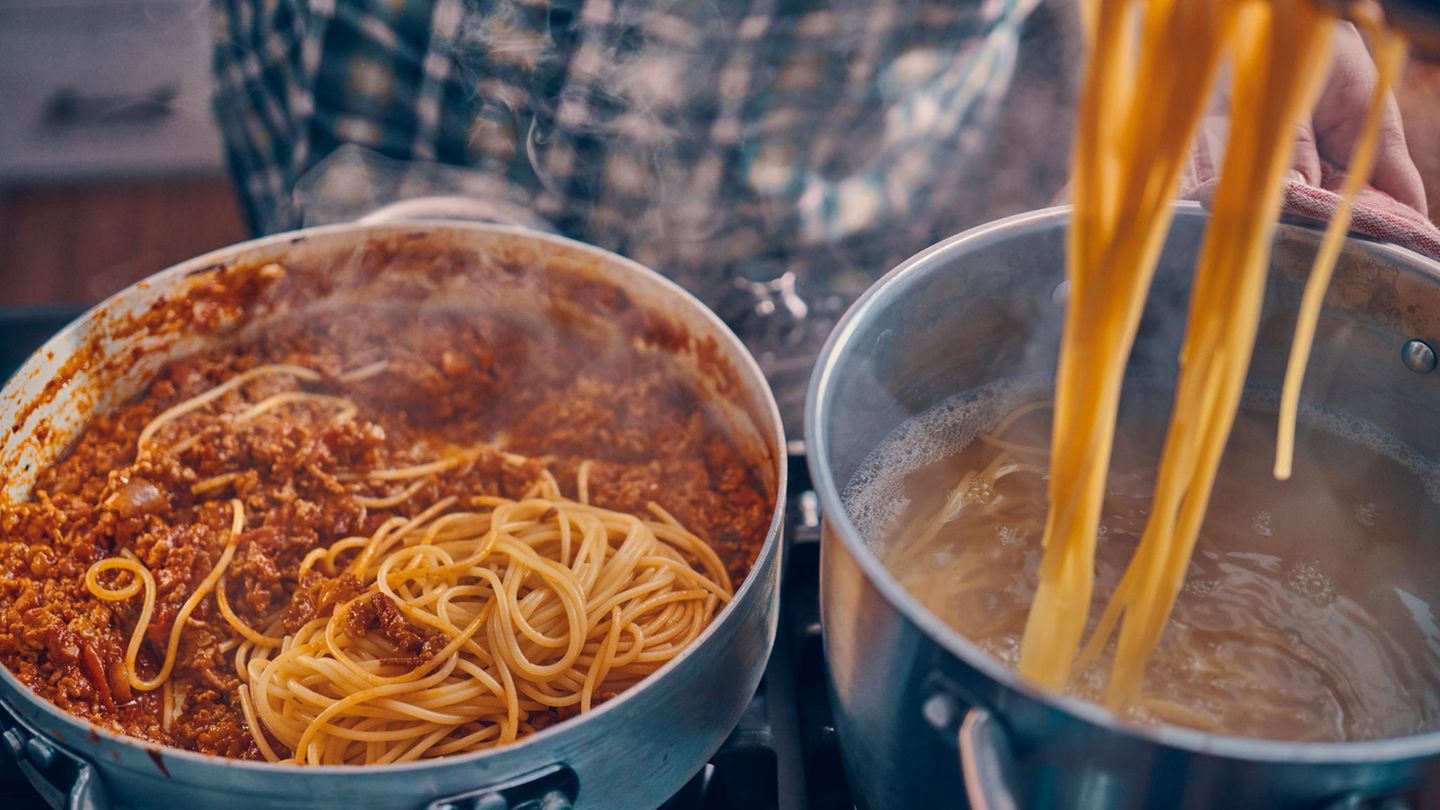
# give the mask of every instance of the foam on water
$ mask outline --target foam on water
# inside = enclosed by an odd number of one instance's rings
[[[872,542],[910,504],[904,496],[903,480],[910,472],[959,452],[972,443],[978,435],[992,428],[1014,409],[1047,393],[1051,386],[1050,378],[1039,375],[1010,379],[965,392],[907,420],[894,430],[860,466],[841,494],[851,519],[867,542]]]
[[[1417,477],[1424,484],[1427,497],[1440,504],[1440,461],[1431,460],[1369,421],[1345,412],[1314,403],[1302,402],[1299,412],[1301,430],[1312,428],[1355,444],[1372,454],[1384,457],[1398,464]],[[1247,389],[1242,407],[1256,413],[1278,413],[1279,392],[1268,389]],[[1374,505],[1356,504],[1357,520],[1373,519],[1373,513],[1367,517],[1363,514],[1372,509]]]
[[[993,428],[1013,410],[1050,393],[1051,379],[1042,375],[1007,379],[959,394],[899,425],[865,460],[841,493],[851,519],[867,542],[872,542],[910,505],[904,495],[903,480],[914,470],[965,450],[978,435]],[[1302,430],[1318,430],[1353,443],[1374,454],[1396,462],[1423,482],[1428,498],[1440,504],[1440,463],[1432,461],[1370,422],[1350,414],[1311,403],[1302,403],[1299,416]],[[1258,413],[1278,413],[1279,393],[1272,389],[1248,388],[1241,408]],[[1269,514],[1257,517],[1256,532],[1268,534]],[[1374,519],[1363,504],[1356,504],[1357,520]]]

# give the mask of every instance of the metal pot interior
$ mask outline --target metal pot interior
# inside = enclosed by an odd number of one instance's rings
[[[958,394],[1008,380],[1040,381],[1041,397],[1053,378],[1063,318],[1065,231],[1069,209],[1049,209],[994,223],[943,242],[894,269],[855,305],[830,339],[812,382],[805,425],[810,461],[828,528],[887,601],[934,642],[1005,689],[1017,691],[1086,722],[1189,749],[1265,759],[1294,759],[1297,745],[1227,737],[1168,727],[1141,729],[1124,725],[1112,714],[1093,705],[1034,689],[923,608],[885,569],[841,495],[869,455],[905,421]],[[1327,296],[1304,391],[1305,399],[1369,422],[1429,460],[1440,459],[1440,373],[1417,373],[1404,359],[1420,340],[1433,347],[1440,338],[1440,265],[1404,250],[1350,240]],[[1197,205],[1180,205],[1167,242],[1126,377],[1173,384],[1188,301],[1188,284],[1207,217]],[[1286,224],[1277,233],[1260,335],[1248,382],[1251,390],[1279,392],[1301,293],[1320,235],[1309,227]],[[1315,756],[1368,744],[1307,743]],[[1370,744],[1378,757],[1388,741]],[[1414,738],[1417,750],[1436,743]]]
[[[667,706],[645,706],[648,691],[661,702],[676,698],[705,671],[738,667],[735,690],[751,683],[736,705],[713,705],[714,728],[696,734],[711,751],[675,751],[675,763],[658,766],[655,779],[674,792],[722,741],[759,678],[775,633],[779,535],[786,471],[780,414],[761,373],[736,337],[694,297],[646,268],[597,248],[528,230],[488,225],[432,222],[397,225],[340,225],[266,238],[209,254],[157,274],[102,303],[47,343],[0,389],[0,425],[9,426],[0,437],[0,504],[26,498],[39,470],[60,457],[95,415],[138,394],[165,363],[200,349],[244,340],[277,320],[325,310],[385,307],[500,313],[534,326],[542,355],[547,325],[561,323],[572,333],[601,342],[635,334],[629,350],[669,355],[680,378],[693,387],[776,498],[768,534],[750,573],[732,600],[690,648],[634,688],[583,716],[557,725],[505,748],[403,766],[384,766],[361,771],[433,773],[409,787],[342,767],[305,768],[219,761],[189,752],[165,749],[165,778],[221,792],[233,781],[234,796],[210,795],[239,807],[259,783],[305,806],[341,785],[358,806],[393,805],[394,795],[429,796],[508,777],[554,761],[596,760],[598,740],[615,739],[611,731],[574,732],[583,727],[627,722],[635,734],[667,714]],[[19,715],[55,742],[84,749],[105,768],[128,768],[154,780],[159,751],[75,719],[29,693],[0,667],[0,704],[9,695]],[[285,266],[292,293],[281,299],[260,289],[239,308],[207,309],[206,288],[218,275],[262,267],[272,261]],[[245,781],[258,771],[269,775],[260,782]],[[645,794],[626,800],[645,804]]]
[[[12,501],[25,497],[37,471],[60,455],[94,414],[138,394],[163,364],[203,347],[243,340],[275,320],[317,310],[374,307],[496,312],[535,324],[534,334],[545,335],[545,321],[560,323],[600,342],[618,335],[621,318],[643,333],[634,350],[673,356],[678,373],[695,386],[763,476],[767,486],[774,486],[780,473],[772,401],[749,355],[721,322],[688,293],[640,265],[604,251],[566,239],[517,228],[476,224],[432,223],[427,225],[335,226],[267,238],[203,256],[157,274],[102,303],[40,349],[0,391],[0,410],[14,426],[0,441],[0,498]],[[280,262],[300,291],[283,299],[257,292],[241,308],[209,309],[204,293],[215,274]]]

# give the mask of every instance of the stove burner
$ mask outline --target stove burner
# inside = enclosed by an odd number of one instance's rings
[[[780,625],[774,649],[760,687],[735,730],[707,766],[660,810],[804,810],[851,810],[853,804],[841,764],[836,733],[831,719],[819,617],[819,510],[802,454],[789,456],[789,491],[786,521],[787,569],[783,572]]]

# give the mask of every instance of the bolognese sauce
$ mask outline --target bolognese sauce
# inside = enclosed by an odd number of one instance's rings
[[[146,675],[159,670],[177,617],[233,540],[233,556],[219,585],[231,611],[252,628],[277,623],[288,633],[351,602],[344,632],[383,637],[399,660],[423,661],[439,642],[401,619],[385,596],[365,596],[356,578],[301,569],[306,556],[345,537],[370,534],[390,519],[451,496],[518,498],[546,473],[568,494],[585,480],[590,504],[638,515],[654,502],[715,549],[734,583],[742,582],[764,539],[775,501],[752,468],[662,352],[602,351],[560,330],[542,334],[503,316],[429,309],[376,308],[281,319],[248,340],[169,363],[135,400],[95,419],[64,458],[39,474],[28,501],[0,508],[0,659],[24,684],[71,714],[144,740],[234,758],[261,758],[237,695],[241,680],[230,655],[238,640],[215,597],[199,599],[183,624],[167,689],[137,690],[127,675],[127,646],[140,619],[141,599],[104,601],[86,586],[86,573],[98,560],[125,554],[153,575],[154,605],[132,665]],[[168,452],[136,452],[142,431],[170,407],[262,366],[309,368],[314,379],[281,372],[262,374],[226,391],[171,439]],[[354,472],[420,465],[455,447],[473,448],[445,474],[391,482],[356,476]],[[308,395],[245,419],[236,416],[278,394],[301,390]],[[563,720],[576,709],[559,708],[530,719],[533,729]],[[340,419],[326,397],[342,396],[356,408]],[[243,507],[243,530],[231,538],[232,502]]]

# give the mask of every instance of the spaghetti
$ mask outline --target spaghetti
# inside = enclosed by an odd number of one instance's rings
[[[660,509],[651,521],[562,498],[554,481],[547,478],[518,500],[479,496],[464,510],[452,501],[397,529],[376,531],[342,569],[329,552],[317,556],[322,567],[338,569],[362,582],[366,590],[343,606],[284,637],[247,635],[235,654],[236,668],[246,683],[247,719],[257,740],[267,735],[294,753],[295,762],[314,764],[375,764],[450,754],[511,742],[534,729],[534,717],[554,709],[589,710],[601,694],[623,691],[691,644],[731,595],[730,581],[714,551]],[[397,620],[422,648],[411,661],[382,630]]]
[[[1435,592],[1424,572],[1432,569],[1423,542],[1409,544],[1413,554],[1375,553],[1377,543],[1424,540],[1440,511],[1422,476],[1433,468],[1406,468],[1378,444],[1356,435],[1341,415],[1310,410],[1304,457],[1294,482],[1276,482],[1266,452],[1227,452],[1172,618],[1147,666],[1142,692],[1122,711],[1126,721],[1140,725],[1171,724],[1245,738],[1322,741],[1379,739],[1431,731],[1440,726],[1440,657],[1426,646],[1424,625],[1393,610],[1397,588],[1433,604]],[[1029,449],[1048,442],[1050,419],[1040,402],[1018,408],[1035,390],[1003,383],[940,402],[886,439],[863,464],[845,500],[890,573],[928,610],[1005,666],[1017,665],[1024,624],[1031,605],[1046,511],[1046,467]],[[1131,379],[1121,413],[1095,558],[1097,594],[1114,589],[1136,549],[1148,519],[1170,394],[1154,381]],[[1231,448],[1255,448],[1274,432],[1273,410],[1269,400],[1246,399],[1232,429]],[[1112,648],[1080,667],[1065,688],[1074,697],[1104,703]],[[991,433],[975,435],[969,427],[992,424]],[[1099,599],[1090,612],[1093,622],[1106,605]],[[896,493],[903,493],[906,505],[893,511]],[[1358,504],[1367,504],[1368,512],[1351,517]],[[1316,503],[1315,491],[1336,494]],[[943,517],[938,533],[928,527]]]
[[[1078,657],[1092,597],[1096,538],[1124,371],[1170,218],[1179,169],[1222,61],[1229,60],[1234,75],[1230,138],[1209,225],[1196,269],[1175,401],[1148,524],[1136,553],[1078,660],[1083,668],[1119,633],[1105,701],[1116,708],[1136,701],[1147,661],[1167,623],[1195,543],[1239,402],[1258,327],[1271,236],[1277,219],[1294,130],[1319,93],[1337,20],[1334,12],[1306,0],[1099,0],[1085,4],[1091,41],[1076,147],[1073,221],[1067,270],[1070,292],[1056,387],[1047,519],[1039,586],[1026,623],[1019,669],[1029,679],[1056,689],[1066,686]],[[1321,299],[1348,223],[1350,200],[1372,165],[1383,100],[1397,71],[1404,46],[1396,33],[1379,32],[1380,82],[1352,162],[1342,211],[1331,221],[1306,293],[1286,382],[1277,473],[1287,475],[1298,390]]]
[[[300,594],[327,593],[331,598],[297,627],[292,610],[279,608],[259,617],[230,591],[231,575],[252,562],[263,532],[248,531],[246,498],[231,497],[225,545],[177,610],[161,618],[156,596],[170,585],[127,547],[90,565],[82,580],[90,595],[116,606],[141,598],[129,627],[123,663],[125,681],[140,693],[161,689],[161,727],[169,732],[191,687],[171,677],[188,652],[182,641],[209,604],[208,633],[227,628],[233,637],[220,646],[233,664],[238,712],[260,758],[304,764],[382,764],[466,752],[508,743],[605,701],[657,670],[696,640],[734,593],[726,563],[712,546],[652,500],[641,514],[609,509],[592,502],[597,464],[585,459],[574,468],[575,500],[565,497],[555,476],[539,461],[485,444],[440,448],[433,459],[381,466],[332,469],[325,473],[357,508],[390,513],[368,530],[310,548],[294,570]],[[286,363],[256,366],[159,412],[139,432],[135,443],[140,464],[162,464],[242,431],[285,430],[307,425],[322,431],[346,428],[362,410],[350,397],[297,387],[356,384],[385,373],[381,362],[331,377],[304,366]],[[204,500],[224,491],[249,492],[256,469],[217,471],[186,486],[189,495]],[[531,482],[513,498],[468,483],[482,462]],[[167,618],[166,642],[153,675],[141,674],[140,651]]]
[[[86,572],[85,582],[91,593],[105,601],[123,601],[144,590],[144,605],[131,635],[124,662],[127,679],[133,688],[142,691],[154,690],[167,682],[176,660],[180,637],[191,614],[215,586],[235,553],[236,538],[244,526],[245,514],[243,504],[238,499],[231,502],[233,514],[233,524],[220,559],[185,602],[172,622],[162,664],[154,677],[148,679],[138,676],[136,658],[153,614],[157,587],[154,576],[133,554],[103,559],[93,564]],[[109,570],[119,570],[131,573],[129,584],[116,588],[99,583],[98,575]]]

